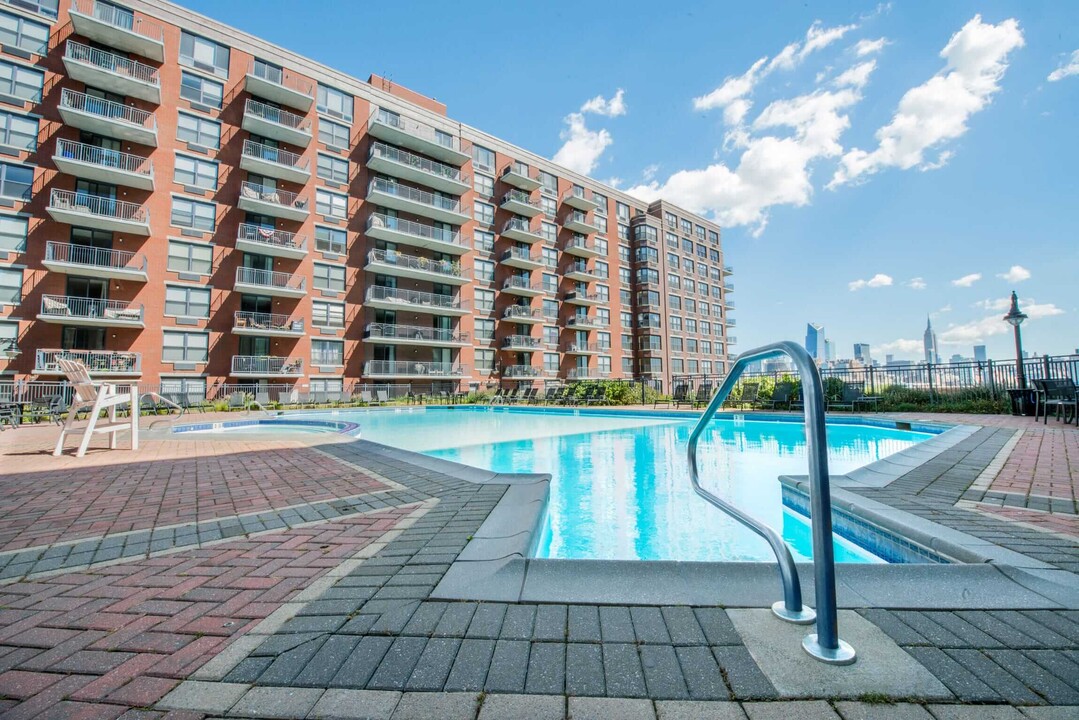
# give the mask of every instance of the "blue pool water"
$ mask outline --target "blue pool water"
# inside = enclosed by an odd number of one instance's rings
[[[360,424],[362,438],[498,472],[545,472],[553,476],[544,528],[534,553],[539,557],[703,561],[770,561],[774,558],[765,542],[696,495],[689,483],[685,451],[695,418],[648,415],[600,414],[479,408],[340,411],[333,416]],[[716,420],[698,446],[702,485],[782,531],[798,561],[810,558],[810,526],[803,516],[782,506],[780,474],[806,474],[805,435],[800,422]],[[931,435],[865,425],[837,424],[828,426],[829,462],[832,474],[843,474],[910,446]],[[838,536],[835,547],[838,562],[880,562],[879,558]]]

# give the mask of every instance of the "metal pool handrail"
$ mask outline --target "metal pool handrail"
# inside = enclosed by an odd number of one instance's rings
[[[773,605],[773,612],[782,619],[799,624],[809,624],[816,620],[817,632],[804,637],[803,648],[813,657],[829,664],[849,664],[855,661],[855,651],[850,645],[838,638],[834,557],[823,387],[818,368],[806,350],[795,342],[781,341],[741,353],[691,433],[688,444],[688,460],[692,485],[697,494],[765,539],[770,545],[777,559],[784,590],[784,600]],[[803,606],[799,578],[789,547],[776,530],[700,486],[697,459],[697,446],[701,436],[749,364],[753,361],[785,354],[792,359],[802,380],[809,469],[813,558],[817,612]]]

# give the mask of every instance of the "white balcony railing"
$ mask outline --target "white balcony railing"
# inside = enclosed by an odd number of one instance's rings
[[[467,185],[468,179],[458,168],[414,154],[405,150],[379,142],[375,142],[371,145],[369,159],[380,158],[411,167],[428,174]]]
[[[141,354],[137,352],[93,350],[38,349],[35,354],[35,373],[61,373],[57,360],[64,359],[76,360],[83,363],[91,373],[134,374],[141,373]]]
[[[514,288],[541,292],[545,289],[539,284],[532,284],[529,277],[511,276],[504,281],[503,285],[503,289],[507,289]]]
[[[456,137],[442,131],[438,131],[433,127],[377,107],[371,116],[371,122],[389,126],[408,134],[453,150],[457,151],[459,146]]]
[[[92,17],[101,22],[123,30],[140,35],[156,42],[163,42],[163,26],[157,24],[135,16],[130,10],[111,4],[94,0],[72,0],[71,7],[72,11]]]
[[[75,244],[47,241],[46,246],[45,261],[78,265],[82,265],[92,268],[119,270],[128,270],[145,273],[147,269],[146,257],[130,252]]]
[[[288,273],[239,266],[236,270],[235,282],[239,284],[255,285],[265,287],[301,291],[306,290],[306,278]]]
[[[512,218],[504,224],[502,232],[511,231],[516,231],[533,234],[533,235],[538,234],[538,231],[532,229],[529,221],[521,218]]]
[[[371,323],[366,326],[367,338],[405,339],[426,342],[462,343],[468,341],[468,334],[456,332],[452,330],[420,326],[380,323]]]
[[[456,213],[463,212],[459,201],[453,198],[441,196],[409,186],[381,178],[374,178],[369,185],[368,192],[380,192],[434,208]]]
[[[436,294],[425,292],[379,286],[372,286],[367,289],[366,296],[366,302],[377,301],[386,301],[405,304],[457,310],[467,309],[467,304],[450,295]]]
[[[310,98],[314,98],[314,87],[311,82],[303,78],[293,75],[290,71],[272,66],[265,63],[257,62],[253,58],[249,67],[249,74],[262,80],[302,94]]]
[[[538,349],[544,345],[540,339],[525,335],[512,335],[505,338],[502,344],[504,348],[521,348]]]
[[[150,131],[156,131],[156,120],[153,113],[112,101],[92,96],[66,88],[61,92],[60,107],[82,112],[106,119],[123,123]]]
[[[515,259],[535,263],[541,262],[541,259],[532,255],[527,249],[513,247],[504,252],[501,258],[503,262],[510,259]]]
[[[232,374],[265,375],[303,375],[303,359],[291,359],[287,357],[233,355],[232,360]]]
[[[516,305],[512,305],[504,309],[503,317],[510,320],[517,319],[541,319],[544,317],[540,309],[534,309],[528,306]]]
[[[370,377],[381,376],[435,376],[450,377],[467,375],[468,367],[454,363],[431,362],[393,361],[381,361],[373,360],[365,362],[363,374]]]
[[[458,262],[443,260],[435,260],[427,258],[405,255],[393,250],[371,250],[368,255],[369,262],[390,265],[400,268],[423,271],[451,277],[464,278],[463,270]]]
[[[546,374],[543,368],[526,365],[511,365],[502,367],[502,376],[509,378],[533,378],[542,377]]]
[[[94,66],[100,69],[141,82],[156,86],[161,85],[158,70],[152,67],[120,55],[86,45],[69,39],[66,44],[64,57],[82,63]]]
[[[260,201],[284,207],[295,208],[301,210],[306,209],[308,200],[295,193],[281,190],[246,181],[241,183],[240,198]]]
[[[242,328],[278,332],[294,332],[298,334],[304,331],[305,324],[303,318],[292,320],[288,314],[277,314],[242,311],[235,311],[233,328]]]
[[[511,190],[504,194],[500,203],[502,205],[511,202],[527,205],[536,209],[540,209],[541,205],[539,201],[533,201],[528,193],[518,190]]]
[[[138,323],[143,322],[143,306],[126,301],[81,297],[54,295],[43,295],[40,314],[44,316],[67,317],[78,319],[105,320]]]
[[[307,245],[307,237],[294,233],[245,223],[241,223],[238,228],[237,239],[272,247],[306,251]]]
[[[407,220],[378,213],[374,213],[368,219],[366,226],[368,230],[375,229],[385,229],[416,237],[466,247],[460,232]]]
[[[56,155],[61,158],[145,176],[152,177],[153,173],[152,160],[148,158],[65,139],[58,139],[56,146]]]
[[[245,140],[242,149],[242,155],[280,165],[304,172],[308,172],[309,161],[301,155],[250,140]]]
[[[145,223],[149,223],[149,213],[142,205],[118,200],[105,196],[92,195],[81,192],[64,190],[54,188],[51,193],[49,208],[81,212],[117,220]]]
[[[576,367],[568,369],[567,378],[572,380],[591,379],[599,379],[609,377],[610,372],[593,368],[587,368]]]
[[[311,130],[311,121],[307,118],[268,104],[249,98],[246,102],[244,111],[246,115],[250,115],[300,132],[309,134]]]

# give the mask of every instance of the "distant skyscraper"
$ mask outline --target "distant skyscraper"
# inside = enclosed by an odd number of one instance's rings
[[[975,345],[974,348],[974,357],[975,361],[982,362],[987,362],[987,351],[985,345]]]
[[[810,356],[819,362],[825,360],[825,330],[823,326],[813,323],[808,323],[807,328],[805,346]]]
[[[886,354],[886,365],[890,365],[893,364],[894,360],[894,355],[892,354]]]
[[[854,358],[865,365],[869,365],[871,362],[870,345],[866,343],[854,343]]]
[[[825,338],[824,345],[824,357],[825,361],[830,362],[834,361],[836,358],[834,341]]]
[[[940,358],[938,348],[937,337],[931,326],[931,321],[927,315],[927,326],[923,338],[924,354],[926,363],[940,363]]]

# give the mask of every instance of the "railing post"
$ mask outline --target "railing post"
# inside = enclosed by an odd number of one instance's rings
[[[995,400],[997,396],[995,378],[994,361],[988,358],[986,363],[987,367],[988,381],[991,399]]]
[[[931,362],[926,365],[927,370],[928,382],[928,386],[930,398],[930,403],[933,404],[935,403],[934,387],[933,376],[933,365]]]

